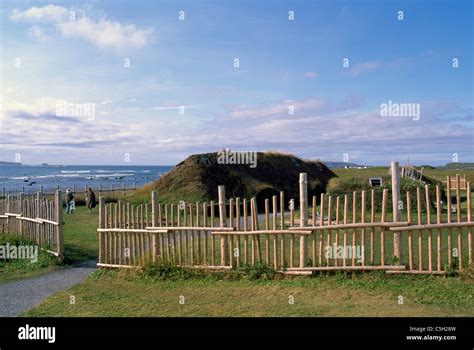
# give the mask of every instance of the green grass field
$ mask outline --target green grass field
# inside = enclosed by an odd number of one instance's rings
[[[337,181],[335,180],[345,181],[352,178],[363,179],[368,181],[369,177],[380,176],[389,176],[389,167],[371,167],[373,168],[359,169],[331,169],[339,177],[331,179],[331,181]],[[457,174],[466,175],[466,180],[473,183],[474,179],[474,170],[464,170],[442,169],[427,169],[429,168],[423,170],[423,175],[427,176],[431,178],[436,179],[440,181],[445,181],[448,176],[454,176]]]
[[[65,237],[64,241],[66,262],[68,264],[95,259],[98,254],[98,235],[97,230],[99,222],[98,213],[98,208],[95,209],[91,215],[85,206],[78,206],[73,215],[64,215],[65,221],[66,223],[64,229]]]
[[[94,274],[83,283],[50,298],[35,308],[23,314],[23,316],[63,316],[67,317],[88,316],[140,316],[144,317],[159,316],[225,316],[232,317],[245,316],[249,317],[268,316],[336,316],[340,317],[397,316],[413,317],[418,316],[474,316],[474,279],[470,278],[452,278],[420,276],[388,276],[381,273],[370,273],[357,276],[353,279],[344,275],[291,278],[272,280],[252,280],[245,277],[237,280],[226,279],[225,275],[201,277],[168,279],[155,278],[128,271],[102,271]],[[77,302],[73,306],[69,302],[72,294]]]

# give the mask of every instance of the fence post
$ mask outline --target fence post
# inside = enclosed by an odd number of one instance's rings
[[[8,193],[7,197],[6,208],[6,213],[10,213],[10,196]],[[11,233],[9,232],[10,222],[10,216],[7,216],[6,223],[6,233]]]
[[[401,200],[400,187],[400,175],[399,162],[394,160],[391,164],[391,170],[392,192],[392,200],[393,218],[393,222],[399,222],[401,218],[401,212],[400,214],[399,204]],[[394,256],[398,258],[399,265],[402,263],[401,238],[401,232],[395,232],[393,237],[394,243]]]
[[[19,204],[20,215],[24,216],[23,215],[23,198],[24,194],[22,193],[20,193],[18,198]],[[23,236],[23,220],[19,220],[19,227],[20,235]]]
[[[307,180],[307,173],[300,173],[299,184],[300,209],[300,227],[305,227],[308,223],[308,203]],[[300,235],[300,249],[299,264],[300,268],[306,267],[305,266],[307,258],[307,243],[305,235]]]
[[[226,226],[226,222],[225,191],[225,186],[218,186],[218,190],[219,212],[219,219],[220,227],[224,227]],[[226,247],[227,249],[227,236],[225,235],[221,235],[221,248],[220,246],[221,254],[221,266],[226,266],[227,260]]]
[[[35,207],[35,217],[39,217],[40,215],[41,201],[42,197],[42,193],[41,192],[37,192],[36,194]],[[35,233],[35,241],[37,242],[41,242],[40,237],[41,239],[41,233],[42,227],[38,224],[36,224],[35,227],[34,231]]]
[[[99,228],[101,229],[106,229],[105,214],[106,209],[105,204],[105,199],[103,196],[99,196]],[[105,259],[104,260],[105,254],[105,242],[104,238],[105,234],[104,232],[99,232],[99,263],[103,263]]]
[[[151,200],[152,208],[152,226],[154,227],[158,227],[158,204],[157,193],[156,191],[152,191],[152,196]],[[155,232],[152,236],[152,259],[153,263],[155,263],[158,255],[157,236]],[[179,212],[179,207],[178,209],[178,214]]]
[[[64,260],[64,246],[63,223],[63,213],[62,202],[61,191],[57,190],[55,194],[55,201],[56,217],[56,221],[58,224],[56,227],[56,248],[59,260]]]

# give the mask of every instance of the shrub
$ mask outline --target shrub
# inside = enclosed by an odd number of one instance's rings
[[[262,278],[265,279],[273,279],[275,276],[275,269],[271,266],[265,264],[261,262],[257,262],[256,264],[252,265],[247,264],[243,265],[240,269],[249,279],[254,280]]]

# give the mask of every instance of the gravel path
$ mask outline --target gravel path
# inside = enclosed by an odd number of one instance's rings
[[[32,308],[55,293],[65,290],[76,284],[80,283],[90,274],[97,269],[96,265],[97,261],[93,260],[69,268],[57,270],[37,277],[0,284],[0,317],[11,317],[18,316],[19,314]]]

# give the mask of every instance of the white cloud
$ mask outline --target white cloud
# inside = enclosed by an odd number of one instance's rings
[[[58,31],[66,38],[71,38],[76,37],[84,40],[102,48],[112,48],[116,49],[131,48],[141,48],[149,43],[153,28],[138,28],[133,24],[123,24],[119,22],[110,20],[106,18],[94,19],[85,14],[82,17],[73,19],[69,18],[69,10],[63,7],[54,5],[48,5],[43,7],[33,7],[24,11],[14,9],[10,19],[16,22],[29,22],[48,23],[53,24]],[[42,32],[40,27],[35,26],[30,34],[38,38],[41,37]]]
[[[228,115],[233,118],[256,119],[266,117],[284,117],[282,118],[288,117],[290,105],[295,109],[295,113],[304,113],[308,111],[314,111],[316,110],[321,111],[329,106],[329,101],[321,98],[310,99],[297,101],[284,101],[275,103],[275,104],[257,107],[238,106],[231,111]]]
[[[442,110],[442,115],[450,115],[454,110],[462,116],[472,116],[472,110],[463,110],[455,103],[441,103],[434,101],[421,101],[423,114],[420,120],[381,117],[378,109],[366,112],[358,99],[344,99],[339,102],[317,97],[305,100],[279,101],[269,105],[237,107],[231,109],[232,113],[221,113],[211,116],[209,121],[204,124],[191,123],[186,117],[172,118],[166,117],[167,106],[147,108],[143,111],[153,119],[144,118],[137,122],[137,113],[115,112],[108,118],[102,114],[102,108],[111,105],[103,98],[97,101],[97,117],[92,121],[82,118],[58,118],[53,115],[59,99],[45,98],[20,103],[10,100],[5,105],[3,121],[0,112],[0,123],[4,121],[0,139],[1,146],[0,155],[18,152],[37,159],[36,163],[51,162],[53,156],[68,164],[80,162],[86,163],[91,156],[98,163],[109,163],[115,161],[124,153],[133,154],[133,159],[143,162],[173,163],[181,160],[187,154],[215,151],[222,148],[260,150],[279,149],[288,152],[293,152],[305,158],[340,159],[338,155],[349,152],[351,159],[358,159],[369,163],[388,164],[391,158],[409,156],[414,162],[430,159],[446,163],[454,152],[471,159],[472,149],[472,122],[459,122],[463,118],[445,119],[437,114]],[[291,102],[296,106],[295,115],[289,116],[286,106]],[[259,116],[271,114],[271,118],[251,117],[254,113]],[[24,137],[34,133],[34,137]]]
[[[97,22],[87,17],[83,17],[74,21],[70,21],[58,23],[58,28],[64,37],[79,37],[99,47],[108,47],[121,49],[127,47],[139,48],[145,46],[148,42],[151,34],[153,30],[151,28],[143,29],[139,29],[134,25],[123,25],[118,22],[111,21],[102,19]]]
[[[43,7],[33,7],[23,11],[17,10],[19,9],[14,9],[11,15],[11,19],[14,21],[33,21],[50,22],[57,23],[66,20],[68,13],[67,9],[61,6],[51,4]]]

